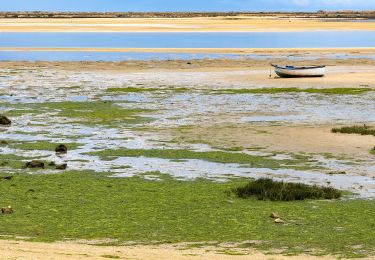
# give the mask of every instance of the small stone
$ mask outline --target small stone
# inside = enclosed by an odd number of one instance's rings
[[[58,153],[67,153],[68,150],[66,145],[62,144],[58,145],[55,149],[55,152]]]
[[[34,161],[27,162],[25,165],[25,168],[44,168],[45,165],[44,162],[36,160],[32,160]]]
[[[54,167],[58,170],[65,170],[67,167],[67,163],[63,163],[65,164],[56,165],[56,167]]]
[[[283,220],[280,218],[276,218],[274,221],[275,223],[280,224],[284,224],[285,223],[284,220]]]
[[[5,177],[0,177],[1,180],[10,180],[14,177],[12,176],[3,176]]]
[[[11,120],[5,116],[4,115],[0,115],[0,125],[9,125],[11,124]]]
[[[3,207],[1,210],[3,214],[12,214],[13,212],[13,210],[11,206],[6,206],[8,207]]]
[[[281,218],[277,213],[273,212],[274,213],[271,213],[270,217],[274,219],[278,219]]]
[[[0,145],[8,145],[8,142],[5,140],[1,140],[0,143]]]

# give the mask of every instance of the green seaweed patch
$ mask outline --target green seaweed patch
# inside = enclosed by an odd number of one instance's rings
[[[356,95],[365,93],[371,91],[375,91],[375,89],[371,88],[296,88],[270,88],[248,89],[222,89],[217,91],[218,93],[223,94],[269,94],[292,93],[307,93],[315,94],[338,95]]]
[[[25,163],[26,160],[30,159],[30,158],[13,154],[0,154],[0,169],[4,168],[3,167],[15,169],[19,169],[23,167]]]
[[[147,109],[133,108],[132,109],[126,108],[120,106],[121,103],[96,101],[94,102],[76,102],[69,101],[65,102],[57,102],[37,103],[27,104],[13,105],[13,109],[11,112],[18,114],[27,113],[41,113],[45,112],[54,113],[59,117],[63,117],[77,119],[86,123],[100,123],[105,124],[121,122],[121,123],[134,124],[148,122],[154,119],[141,116],[139,114],[152,111]]]
[[[203,179],[180,181],[161,175],[159,181],[146,180],[138,177],[126,178],[108,178],[105,174],[85,172],[67,172],[60,174],[15,174],[11,180],[0,180],[0,195],[3,205],[11,205],[15,213],[1,216],[1,235],[30,237],[32,241],[60,241],[68,239],[79,239],[94,240],[111,239],[115,245],[130,242],[142,244],[165,243],[196,243],[215,240],[219,243],[235,242],[242,243],[249,240],[261,241],[250,246],[265,251],[276,250],[285,254],[315,253],[347,257],[372,256],[375,252],[375,241],[373,237],[374,218],[370,217],[375,215],[375,208],[372,200],[333,200],[329,202],[322,200],[275,202],[267,200],[241,199],[226,191],[249,183],[247,179],[238,179],[225,182],[215,182]],[[277,225],[269,216],[272,212],[278,213],[286,223]]]
[[[54,143],[47,141],[32,141],[28,142],[24,141],[25,142],[13,142],[9,145],[11,148],[23,150],[37,150],[54,151],[55,149],[60,143]],[[77,143],[65,143],[63,144],[67,146],[68,150],[74,150],[83,144]]]
[[[306,162],[305,160],[293,159],[275,160],[277,159],[268,158],[264,156],[257,156],[236,152],[215,151],[201,152],[193,151],[186,149],[120,149],[116,150],[105,150],[86,153],[91,155],[98,156],[105,160],[110,160],[119,157],[137,157],[158,158],[175,160],[196,159],[219,163],[233,163],[249,165],[250,167],[259,168],[268,168],[272,169],[283,168],[291,168],[295,169],[297,164]]]
[[[375,155],[375,146],[374,148],[370,150],[370,153],[374,155]]]

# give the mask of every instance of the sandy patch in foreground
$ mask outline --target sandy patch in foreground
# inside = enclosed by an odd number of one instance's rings
[[[229,255],[217,253],[218,248],[207,247],[190,249],[184,249],[180,246],[167,245],[149,246],[99,246],[70,242],[40,243],[32,242],[16,241],[0,240],[0,259],[51,259],[68,260],[81,259],[107,259],[114,258],[123,259],[168,260],[172,259],[175,260],[195,259],[200,260],[224,260],[228,259],[232,260],[253,259],[253,260],[268,259],[332,259],[332,257],[316,257],[301,255],[300,256],[288,257],[280,255],[266,255],[252,249],[241,251],[244,255]]]
[[[231,17],[219,17],[209,18],[204,18],[93,18],[47,19],[49,18],[39,19],[35,18],[29,19],[25,18],[15,19],[0,19],[0,32],[258,32],[263,31],[267,32],[290,31],[336,30],[375,30],[375,22],[337,22],[313,20],[293,19],[268,19],[256,17],[236,17],[236,20]]]
[[[375,141],[375,136],[367,136],[344,134],[335,134],[330,131],[332,127],[337,127],[337,125],[327,126],[300,126],[296,125],[278,126],[253,126],[246,123],[241,125],[224,125],[202,126],[196,126],[179,131],[174,129],[164,130],[169,134],[178,138],[184,137],[186,141],[193,140],[207,140],[211,146],[224,147],[264,148],[264,151],[271,151],[269,152],[279,151],[295,153],[309,153],[318,154],[329,153],[338,156],[348,156],[360,159],[370,158],[374,157],[368,153],[374,147]]]

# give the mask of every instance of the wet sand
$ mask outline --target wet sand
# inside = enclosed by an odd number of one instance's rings
[[[306,19],[253,17],[239,16],[234,17],[196,18],[90,18],[58,19],[37,19],[39,18],[27,19],[23,18],[17,19],[0,19],[0,32],[281,32],[327,30],[375,30],[375,22],[340,22],[334,21]]]
[[[375,88],[375,60],[354,58],[350,59],[338,59],[320,58],[308,61],[302,60],[297,60],[293,61],[283,58],[279,58],[275,54],[274,58],[268,59],[241,59],[237,60],[225,59],[178,60],[150,61],[95,62],[47,62],[43,61],[31,62],[0,62],[0,69],[23,69],[27,68],[32,69],[38,68],[49,69],[55,69],[67,71],[96,71],[100,72],[104,71],[118,75],[124,73],[147,73],[151,75],[156,75],[159,71],[181,79],[181,85],[174,81],[169,82],[169,85],[179,87],[186,86],[186,80],[190,80],[189,88],[200,88],[204,85],[210,85],[216,88],[242,88],[247,87],[251,88],[272,87],[297,87],[301,88],[308,87],[326,88],[343,87],[368,87]],[[327,72],[325,77],[319,78],[299,78],[295,79],[281,78],[275,78],[275,74],[271,71],[271,77],[269,77],[271,62],[276,64],[311,65],[327,65]],[[294,55],[303,55],[298,52]]]

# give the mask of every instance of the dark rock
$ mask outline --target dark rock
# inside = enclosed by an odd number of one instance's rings
[[[0,125],[9,125],[11,124],[11,120],[9,119],[5,116],[4,115],[0,115]]]
[[[1,140],[0,143],[0,145],[8,145],[8,142],[5,140]]]
[[[8,207],[3,207],[1,210],[2,213],[5,214],[12,214],[13,212],[13,210],[11,206],[6,206]]]
[[[55,152],[58,153],[67,153],[68,150],[66,145],[62,144],[58,145],[55,149]]]
[[[58,170],[65,170],[67,167],[67,163],[63,163],[65,164],[56,165],[56,167],[54,167]]]
[[[25,165],[25,168],[44,168],[45,166],[44,162],[36,160],[32,160],[34,161],[27,162]]]
[[[5,177],[0,177],[0,180],[10,180],[14,177],[12,176],[3,176]]]

